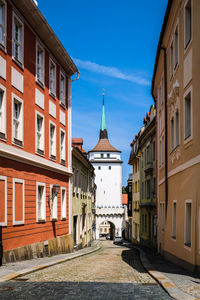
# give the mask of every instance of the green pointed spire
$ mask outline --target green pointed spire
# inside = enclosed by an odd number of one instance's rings
[[[107,129],[106,124],[105,114],[104,101],[104,91],[103,94],[103,103],[102,112],[101,121],[101,125],[100,130],[103,131],[106,129]]]

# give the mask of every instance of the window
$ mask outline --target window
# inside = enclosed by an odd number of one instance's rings
[[[78,197],[79,189],[78,191],[79,185],[79,170],[76,170],[75,173],[75,187],[77,195]],[[81,174],[80,177],[80,182],[82,178],[81,179]]]
[[[6,90],[4,86],[0,85],[0,138],[5,138],[6,130]]]
[[[189,0],[186,5],[185,8],[185,49],[186,49],[191,39],[192,31],[192,15],[191,4],[191,0]]]
[[[171,121],[171,149],[173,152],[174,148],[174,118],[172,118]]]
[[[51,94],[55,97],[56,95],[56,66],[54,62],[50,59],[50,65],[49,69],[50,67],[49,72],[50,73],[49,80],[49,89]]]
[[[147,163],[151,162],[151,152],[150,145],[148,145],[146,149],[146,161]]]
[[[159,166],[161,166],[162,160],[162,150],[161,145],[161,141],[160,139],[159,146]]]
[[[42,46],[37,42],[36,47],[36,80],[40,83],[44,84],[44,50]]]
[[[66,219],[66,214],[67,216],[66,211],[67,210],[66,203],[66,188],[61,188],[61,219],[64,220]]]
[[[13,142],[18,145],[22,145],[23,137],[23,102],[20,98],[15,95],[13,95]]]
[[[107,153],[107,158],[110,158],[110,153]]]
[[[178,64],[178,26],[177,26],[175,31],[174,42],[174,61],[175,59],[174,64],[174,70]]]
[[[185,98],[185,117],[184,119],[185,123],[184,130],[185,128],[184,133],[184,139],[186,139],[191,136],[191,92],[189,92],[187,96]]]
[[[62,105],[63,103],[64,107],[66,103],[65,102],[65,92],[66,94],[65,89],[65,85],[66,85],[65,81],[65,77],[61,72],[60,77],[60,100]]]
[[[180,112],[176,111],[176,146],[180,145],[179,144],[179,113]]]
[[[150,180],[149,178],[146,182],[146,198],[149,199],[150,199]]]
[[[24,203],[25,205],[24,198],[24,180],[13,178],[13,224],[15,225],[19,225],[24,224]]]
[[[55,125],[51,122],[50,123],[50,158],[55,159],[56,159],[56,129]]]
[[[105,155],[101,154],[101,158],[105,157],[103,156]]]
[[[51,195],[51,220],[57,220],[57,196],[53,190],[53,185],[50,185]]]
[[[43,115],[42,115],[38,112],[36,110],[36,152],[38,152],[40,154],[44,154],[44,126],[45,128],[44,123],[44,119]]]
[[[0,193],[1,197],[0,206],[0,226],[7,226],[7,177],[3,176],[0,176]]]
[[[36,186],[37,190],[36,195],[37,202],[36,203],[36,222],[45,221],[46,217],[46,188],[44,183],[41,183],[37,182]]]
[[[191,247],[191,229],[192,223],[191,224],[192,217],[191,219],[192,215],[192,203],[190,202],[186,202],[185,220],[185,245],[189,247]]]
[[[61,163],[63,162],[64,164],[66,155],[65,153],[66,151],[65,143],[66,145],[65,138],[65,133],[61,128],[60,133],[60,159]]]
[[[24,50],[23,52],[24,40],[24,28],[23,24],[18,17],[14,14],[13,17],[13,57],[16,61],[21,63],[22,65],[23,63],[23,56]]]
[[[101,166],[98,166],[98,170],[101,170]]]
[[[111,166],[109,166],[109,170],[111,170]]]
[[[4,1],[0,0],[0,45],[4,47],[5,49],[6,45],[6,3]]]
[[[153,143],[153,160],[155,160],[155,140]]]
[[[172,238],[176,239],[176,202],[173,202],[173,212],[172,227]]]
[[[173,68],[174,70],[173,63],[173,42],[170,47],[170,64],[171,68],[170,69],[170,74],[172,78],[173,72]]]

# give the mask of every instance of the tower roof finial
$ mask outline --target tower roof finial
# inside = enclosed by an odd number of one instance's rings
[[[102,112],[101,121],[100,134],[100,138],[108,138],[106,123],[105,113],[104,102],[104,88],[103,90],[103,94],[102,92],[103,99],[103,103]]]
[[[102,92],[103,100],[103,107],[104,105],[104,88],[103,90],[103,94]]]

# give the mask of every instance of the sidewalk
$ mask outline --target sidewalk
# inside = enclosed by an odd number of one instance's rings
[[[34,272],[38,270],[46,268],[66,261],[92,253],[100,249],[101,247],[98,241],[94,241],[91,247],[89,247],[70,253],[57,255],[49,257],[46,257],[29,260],[22,261],[11,263],[6,264],[0,267],[0,282],[3,282],[19,277],[19,276]]]
[[[136,248],[140,251],[140,255],[141,261],[146,270],[150,273],[155,280],[160,283],[161,286],[167,291],[169,295],[175,299],[184,300],[200,300],[200,277],[196,274],[185,270],[165,260],[158,254],[154,251],[150,250],[146,248],[145,249],[137,246],[134,246],[130,243],[126,246]]]

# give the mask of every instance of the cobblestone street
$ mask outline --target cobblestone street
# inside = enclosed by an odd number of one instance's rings
[[[111,241],[102,241],[103,248],[95,253],[66,262],[19,278],[15,280],[0,284],[0,299],[34,299],[38,298],[43,299],[142,299],[155,299],[159,300],[166,299],[171,299],[159,285],[150,276],[141,265],[139,256],[136,250],[127,249],[126,247],[114,245]]]

